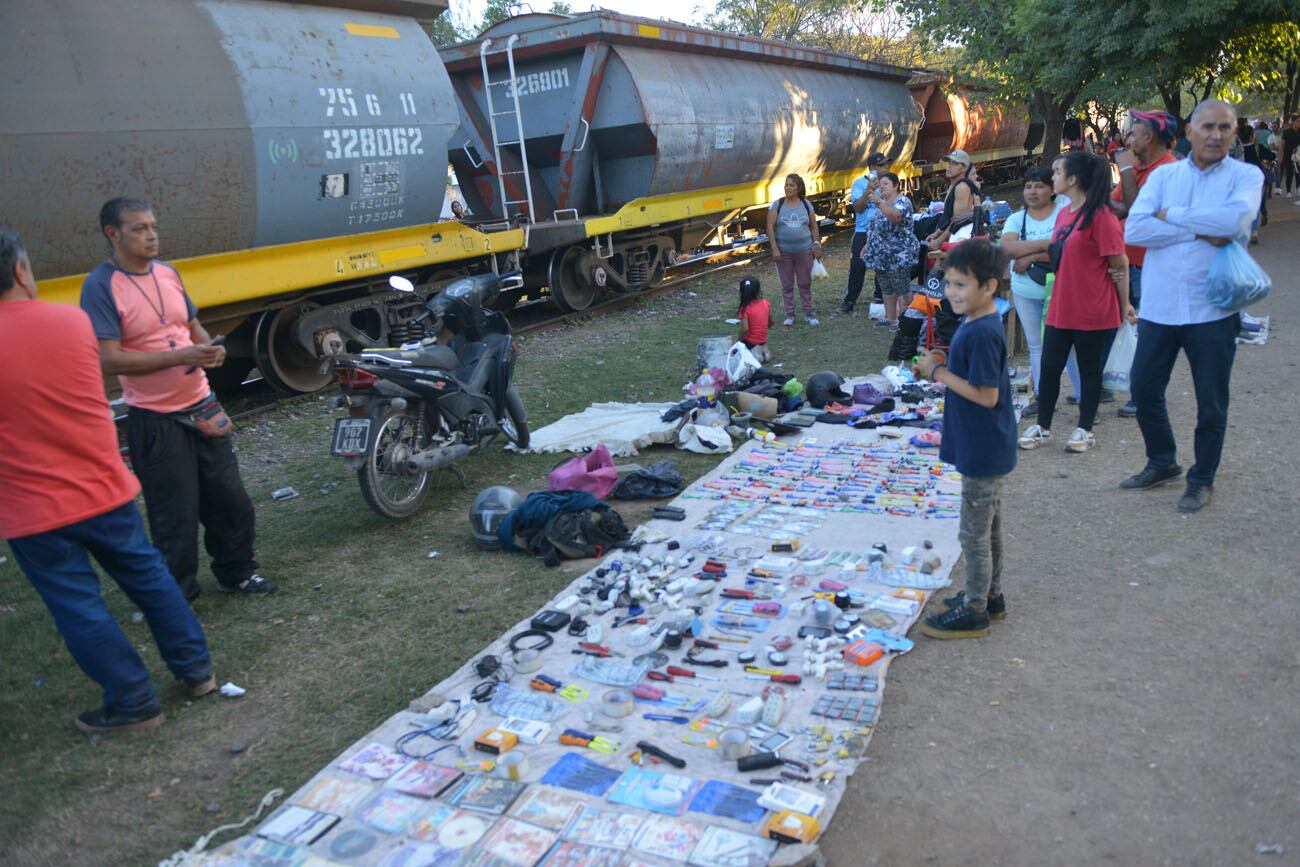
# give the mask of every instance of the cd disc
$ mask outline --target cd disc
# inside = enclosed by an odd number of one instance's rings
[[[444,824],[438,835],[438,842],[449,848],[467,848],[479,840],[488,829],[488,823],[483,819],[469,815],[464,815],[453,819]]]

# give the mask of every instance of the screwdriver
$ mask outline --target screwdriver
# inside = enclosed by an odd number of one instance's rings
[[[613,656],[623,658],[624,654],[614,651],[609,647],[590,642],[581,642],[578,646],[581,650],[587,652],[592,655],[597,655],[602,657]]]
[[[751,673],[747,675],[747,679],[758,680],[766,680],[774,683],[801,684],[802,680],[801,675],[784,673],[776,674]]]
[[[715,681],[719,681],[721,679],[714,676],[698,673],[693,670],[684,668],[677,666],[668,666],[666,669],[667,674],[671,676],[675,676]]]
[[[647,754],[658,758],[680,769],[686,767],[686,761],[670,754],[646,741],[638,741],[636,745],[640,751]]]

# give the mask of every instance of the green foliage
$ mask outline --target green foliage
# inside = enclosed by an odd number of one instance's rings
[[[906,16],[897,9],[875,6],[868,0],[813,0],[805,3],[794,0],[720,0],[705,25],[715,29],[819,47],[885,63],[908,67],[920,67],[951,63],[957,52],[950,46],[938,45],[914,29]]]
[[[445,15],[434,20],[430,28],[430,38],[436,46],[446,46],[462,41],[463,37],[449,16]]]

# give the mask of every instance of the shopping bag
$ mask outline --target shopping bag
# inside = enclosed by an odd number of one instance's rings
[[[1226,310],[1239,311],[1267,296],[1271,288],[1271,277],[1255,262],[1241,242],[1235,241],[1218,249],[1211,263],[1207,279],[1207,298],[1213,305]]]
[[[1137,345],[1136,328],[1124,321],[1118,329],[1110,354],[1106,361],[1103,371],[1103,387],[1114,392],[1129,392],[1131,388],[1130,374]]]
[[[829,277],[829,273],[823,263],[815,258],[811,270],[811,275],[813,279],[821,279]]]
[[[730,382],[739,385],[746,383],[751,375],[760,368],[761,364],[753,353],[743,342],[737,341],[730,347],[725,362],[724,369]]]
[[[601,499],[605,498],[618,482],[618,475],[610,452],[604,444],[598,444],[591,452],[571,459],[552,470],[548,478],[548,489],[552,491],[586,491]]]

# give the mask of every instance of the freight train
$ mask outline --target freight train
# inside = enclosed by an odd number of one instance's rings
[[[1001,153],[1025,125],[997,115],[998,135],[980,139],[982,117],[963,110],[938,80],[909,84],[913,71],[821,50],[598,11],[571,16],[528,14],[506,20],[466,43],[436,50],[423,27],[446,8],[446,0],[68,0],[8,0],[0,9],[0,48],[10,70],[2,87],[7,121],[0,135],[0,191],[12,210],[4,215],[27,239],[45,297],[75,304],[84,275],[107,255],[95,216],[102,201],[122,193],[151,200],[161,221],[164,252],[179,269],[210,333],[227,335],[229,372],[241,377],[254,363],[268,382],[285,391],[311,391],[327,383],[319,358],[326,354],[400,342],[419,334],[420,299],[387,289],[387,276],[400,272],[431,293],[460,273],[519,271],[524,276],[515,298],[549,294],[565,311],[585,310],[604,292],[640,290],[658,281],[678,253],[761,214],[791,172],[801,174],[821,212],[835,212],[871,152],[880,151],[915,184],[951,146]],[[441,221],[449,160],[475,219]]]

